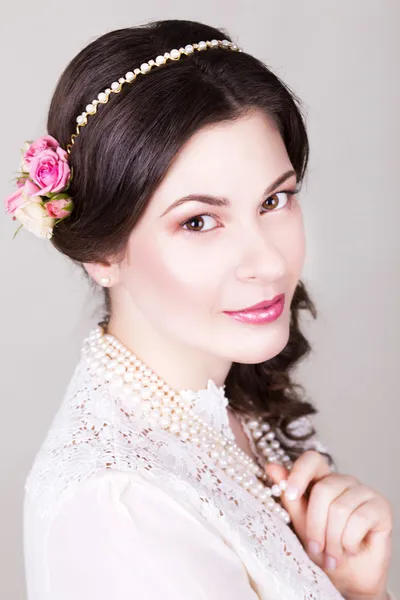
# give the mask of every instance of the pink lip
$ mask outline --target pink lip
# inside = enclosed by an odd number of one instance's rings
[[[265,301],[258,304],[251,308],[238,311],[223,311],[227,314],[237,320],[247,323],[259,324],[271,322],[277,319],[283,313],[285,301],[285,294],[281,294],[269,301]]]
[[[285,296],[284,294],[280,294],[276,296],[271,300],[266,300],[252,306],[234,311],[223,311],[230,314],[237,313],[242,313],[244,312],[258,310],[263,308],[267,308],[271,306],[281,300],[283,301]]]

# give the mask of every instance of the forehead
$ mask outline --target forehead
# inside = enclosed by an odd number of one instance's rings
[[[220,123],[201,129],[192,136],[181,149],[154,195],[151,204],[156,205],[157,210],[165,208],[179,197],[192,193],[199,193],[229,196],[234,201],[236,197],[251,196],[258,197],[267,186],[284,172],[292,168],[285,146],[279,132],[271,119],[261,111],[255,111],[236,120]]]

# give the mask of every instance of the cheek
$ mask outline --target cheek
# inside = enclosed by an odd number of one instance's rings
[[[201,254],[190,252],[190,244],[182,245],[172,241],[170,243],[164,238],[160,241],[153,236],[131,245],[129,252],[129,265],[125,277],[127,286],[135,302],[148,312],[162,309],[167,314],[178,313],[183,320],[186,315],[191,316],[195,313],[206,311],[217,303],[216,297],[218,276],[212,277],[208,263]]]
[[[294,276],[299,276],[303,266],[305,258],[306,248],[306,243],[304,227],[303,228],[302,224],[294,231],[293,238],[293,244],[290,245],[288,249],[288,254],[290,258],[291,271],[293,272]]]
[[[284,257],[286,262],[289,275],[295,282],[299,277],[304,263],[306,250],[306,244],[303,217],[299,206],[289,221],[282,225],[281,230],[277,230],[274,234],[277,246]]]

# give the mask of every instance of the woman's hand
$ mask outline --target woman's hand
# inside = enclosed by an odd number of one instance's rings
[[[288,481],[287,489],[281,496],[282,504],[289,514],[296,533],[313,562],[323,569],[337,589],[347,600],[384,600],[388,598],[386,591],[387,578],[391,555],[391,538],[393,526],[393,517],[390,502],[373,489],[362,484],[354,477],[331,472],[326,458],[317,451],[308,450],[294,462],[291,472],[281,465],[273,463],[266,464],[266,471],[276,484],[285,477]],[[289,499],[290,493],[289,486],[298,490],[297,499]],[[320,552],[315,552],[317,544]]]

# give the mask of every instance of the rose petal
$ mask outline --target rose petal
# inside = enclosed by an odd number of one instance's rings
[[[16,191],[5,199],[5,204],[6,210],[8,214],[13,214],[19,206],[21,206],[24,202],[23,193],[22,195],[23,189],[19,187]]]

